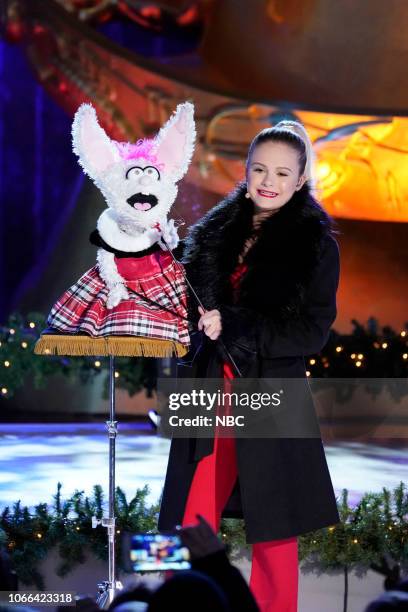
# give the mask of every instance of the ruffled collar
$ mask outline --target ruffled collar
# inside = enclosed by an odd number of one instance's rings
[[[153,229],[145,231],[139,235],[133,236],[120,229],[115,212],[111,209],[106,209],[100,216],[97,223],[97,228],[101,237],[109,246],[118,251],[131,252],[141,251],[150,248],[158,239],[158,235],[157,231]]]

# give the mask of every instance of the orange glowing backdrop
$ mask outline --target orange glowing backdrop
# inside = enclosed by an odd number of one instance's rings
[[[322,113],[292,110],[290,115],[302,121],[312,139],[316,156],[315,170],[318,194],[325,207],[333,216],[346,219],[408,222],[408,120],[403,118]],[[245,156],[251,138],[260,130],[271,125],[274,116],[284,114],[278,108],[264,105],[230,106],[214,115],[208,123],[204,132],[204,141],[200,169],[202,178],[194,174],[195,181],[204,187],[210,177],[212,189],[224,194],[243,176]]]

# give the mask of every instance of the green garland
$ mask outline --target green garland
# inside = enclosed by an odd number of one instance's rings
[[[388,325],[380,327],[377,320],[371,316],[365,326],[354,319],[350,320],[354,329],[350,335],[340,334],[333,329],[325,349],[325,355],[313,366],[313,376],[324,376],[324,370],[328,371],[328,377],[332,367],[337,377],[360,376],[374,378],[405,378],[408,373],[408,321],[398,332]]]
[[[47,327],[45,316],[39,313],[31,313],[25,318],[16,313],[10,316],[6,326],[0,328],[0,396],[5,399],[12,397],[19,388],[23,387],[27,379],[31,378],[36,389],[45,387],[50,376],[61,374],[70,382],[84,384],[91,382],[103,372],[107,374],[109,367],[109,360],[105,358],[89,357],[69,357],[53,356],[47,357],[35,355],[33,349],[41,331]],[[155,387],[157,375],[156,360],[141,357],[133,358],[116,358],[116,386],[127,390],[130,396],[145,388],[149,396]],[[103,396],[108,398],[108,379],[106,375]]]
[[[400,571],[408,571],[408,492],[403,482],[392,492],[384,488],[381,493],[366,493],[355,507],[349,506],[347,489],[343,490],[338,506],[341,519],[340,524],[299,537],[299,557],[303,573],[343,572],[346,580],[349,571],[362,576],[371,568],[381,572],[385,559],[391,559]],[[104,497],[100,486],[95,484],[92,497],[86,497],[83,492],[78,491],[64,502],[61,497],[61,483],[58,488],[51,508],[43,503],[36,506],[33,513],[18,502],[2,511],[0,519],[0,541],[7,546],[13,567],[22,583],[42,589],[44,585],[43,578],[35,569],[53,547],[57,546],[62,560],[56,571],[58,575],[64,576],[77,565],[84,562],[84,549],[89,549],[98,559],[107,560],[106,528],[99,526],[93,530],[91,524],[93,515],[100,519],[103,513]],[[159,507],[159,502],[148,507],[145,501],[150,489],[146,486],[138,491],[129,503],[120,487],[116,489],[115,507],[118,531],[147,532],[156,530]],[[221,536],[231,554],[235,555],[246,546],[243,520],[224,519],[221,524]],[[118,538],[118,564],[121,569],[120,538]]]
[[[92,529],[92,517],[103,518],[104,496],[100,485],[94,485],[92,497],[84,496],[83,491],[77,491],[68,499],[63,501],[61,497],[61,486],[59,482],[53,505],[49,507],[44,503],[38,504],[31,513],[27,507],[22,507],[20,501],[16,502],[11,509],[7,507],[2,511],[0,519],[0,534],[3,530],[3,539],[6,543],[12,566],[21,582],[27,585],[33,585],[40,590],[44,589],[44,581],[37,569],[38,565],[47,555],[51,548],[57,547],[62,561],[55,571],[60,576],[66,576],[76,565],[85,562],[84,552],[87,547],[98,559],[107,560],[106,529],[100,525]],[[144,532],[156,530],[159,505],[146,506],[146,498],[150,491],[147,486],[137,490],[133,499],[128,503],[124,493],[118,486],[115,498],[115,511],[117,518],[117,531]],[[120,564],[120,538],[118,538],[118,560]]]
[[[300,557],[304,562],[302,567],[305,572],[312,571],[319,573],[323,571],[343,571],[345,567],[362,575],[370,568],[381,565],[384,556],[390,556],[404,571],[408,571],[408,496],[405,486],[402,482],[392,493],[384,487],[381,493],[366,493],[354,508],[349,507],[347,490],[343,490],[338,507],[341,521],[338,525],[301,537]]]
[[[408,394],[408,384],[403,384],[403,379],[408,380],[408,322],[399,333],[387,326],[380,329],[376,320],[371,317],[365,327],[353,319],[353,333],[348,335],[340,334],[333,329],[323,353],[308,358],[306,362],[308,375],[319,380],[319,386],[330,386],[330,378],[366,378],[383,379],[385,385],[396,399]],[[108,360],[102,358],[78,357],[38,356],[33,353],[33,348],[41,330],[47,326],[44,314],[32,313],[25,317],[19,314],[13,314],[4,327],[0,327],[0,397],[7,399],[25,384],[26,379],[31,378],[37,388],[45,386],[50,376],[60,373],[73,382],[87,383],[108,370]],[[131,396],[144,388],[150,393],[156,388],[157,368],[155,359],[141,358],[117,358],[117,386],[126,389]],[[345,400],[349,399],[356,387],[345,382],[341,390],[341,395]],[[376,394],[382,391],[378,383],[371,391]],[[393,384],[392,379],[399,379],[398,384]],[[104,391],[107,397],[107,379]]]

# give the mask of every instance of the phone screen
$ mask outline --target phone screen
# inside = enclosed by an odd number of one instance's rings
[[[130,570],[135,572],[148,571],[182,570],[191,568],[189,550],[182,543],[178,535],[172,534],[168,535],[162,534],[136,534],[129,535],[128,546],[130,565]]]

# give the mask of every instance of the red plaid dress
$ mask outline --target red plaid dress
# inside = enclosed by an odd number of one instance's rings
[[[124,279],[129,292],[129,298],[120,302],[115,308],[107,309],[106,305],[108,290],[100,276],[96,265],[88,271],[70,288],[62,295],[52,308],[47,323],[53,329],[65,334],[86,334],[94,338],[110,336],[133,336],[147,338],[154,340],[167,340],[180,343],[187,347],[189,343],[186,303],[186,292],[184,272],[181,264],[176,264],[169,253],[159,250],[154,253],[137,258],[133,257],[115,257],[115,262],[119,273]]]

